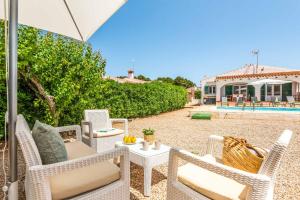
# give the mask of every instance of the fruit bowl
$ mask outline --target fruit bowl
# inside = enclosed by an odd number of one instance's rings
[[[132,145],[136,144],[136,142],[132,143],[127,143],[123,142],[123,144],[128,145]]]
[[[136,144],[136,137],[132,136],[128,135],[130,136],[124,136],[123,139],[123,144],[127,145],[131,145]]]

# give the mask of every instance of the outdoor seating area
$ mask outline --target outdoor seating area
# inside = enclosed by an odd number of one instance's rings
[[[67,161],[59,162],[47,165],[43,164],[42,159],[40,154],[41,150],[37,146],[26,121],[22,115],[19,115],[17,121],[17,127],[16,135],[22,151],[26,164],[25,191],[26,195],[26,199],[37,199],[53,200],[70,198],[75,199],[88,199],[117,200],[115,199],[125,200],[129,200],[129,185],[130,181],[129,154],[128,149],[123,147],[118,148],[99,154],[92,148],[82,143],[82,137],[80,127],[78,126],[57,127],[57,132],[76,131],[76,141],[71,143],[66,143],[66,149],[68,157]],[[112,163],[110,160],[120,157],[120,167]],[[50,141],[43,141],[49,144]],[[49,148],[47,151],[52,152]],[[100,171],[103,173],[98,173]]]
[[[27,199],[81,199],[85,198],[108,199],[144,199],[148,197],[156,199],[263,199],[273,199],[277,195],[273,185],[281,184],[276,178],[281,162],[285,162],[284,156],[292,136],[292,131],[286,130],[281,134],[277,132],[278,140],[268,141],[269,149],[262,145],[267,154],[257,173],[251,173],[225,165],[222,161],[222,150],[224,143],[223,136],[229,130],[222,130],[219,135],[209,135],[206,139],[202,136],[197,138],[204,145],[197,151],[202,153],[196,153],[189,148],[184,149],[189,140],[183,140],[179,144],[176,138],[164,137],[168,130],[160,129],[160,134],[156,136],[158,141],[166,142],[166,144],[154,144],[145,149],[142,138],[138,138],[135,144],[128,145],[121,140],[117,140],[111,144],[111,148],[97,153],[98,147],[90,144],[86,145],[82,142],[82,138],[91,133],[80,132],[83,128],[77,125],[55,128],[59,132],[74,131],[76,140],[65,144],[69,160],[48,165],[42,164],[42,159],[27,123],[23,116],[19,114],[17,124],[17,137],[26,163],[25,192]],[[107,123],[108,110],[89,110],[84,113],[96,113],[93,119],[101,124]],[[165,175],[160,181],[156,180],[157,170],[163,167]],[[133,124],[134,129],[129,128],[129,132],[136,132],[138,128],[146,124]],[[123,125],[117,122],[117,127],[109,126],[111,131],[117,130]],[[144,175],[136,174],[140,167]],[[138,189],[136,181],[140,182],[143,186]],[[152,124],[161,117],[153,117]],[[156,193],[157,187],[164,192]],[[211,180],[212,182],[205,182],[201,180]],[[265,144],[261,140],[258,145]],[[164,185],[155,187],[153,184]],[[179,133],[184,130],[177,129]],[[170,122],[164,121],[169,126]],[[97,127],[95,121],[93,127]],[[141,134],[133,134],[137,137]],[[93,128],[94,132],[99,129]],[[182,165],[183,160],[186,164]],[[100,171],[105,173],[97,173]]]
[[[285,101],[283,101],[281,97],[272,96],[265,99],[267,100],[263,101],[258,101],[258,98],[256,97],[251,97],[248,101],[245,97],[241,96],[239,97],[235,97],[234,100],[236,101],[231,101],[231,98],[227,97],[222,97],[221,102],[217,102],[216,105],[219,106],[230,106],[253,107],[300,107],[300,101],[296,101],[294,97],[292,96],[287,96]]]

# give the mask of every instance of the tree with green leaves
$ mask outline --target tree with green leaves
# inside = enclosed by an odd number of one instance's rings
[[[188,88],[196,86],[195,83],[194,83],[191,81],[187,79],[180,76],[177,76],[174,80],[174,84],[180,86],[184,86],[182,87]]]
[[[151,81],[151,79],[141,74],[135,77],[135,78],[140,80],[147,81]]]
[[[173,84],[175,83],[173,79],[169,77],[159,77],[155,80],[162,82]]]
[[[54,125],[58,125],[67,121],[66,114],[70,114],[75,106],[79,108],[86,107],[90,102],[83,99],[94,92],[97,92],[95,85],[99,82],[104,73],[105,61],[98,52],[93,51],[91,46],[86,43],[79,42],[68,38],[50,33],[45,33],[33,28],[23,26],[19,26],[18,61],[18,72],[19,90],[18,94],[19,102],[19,111],[26,114],[27,119],[34,119],[38,118]],[[4,42],[1,42],[0,45],[0,80],[1,98],[1,105],[5,105],[1,109],[1,115],[6,111],[6,91],[5,73],[5,61]],[[1,22],[0,29],[0,40],[4,41],[4,30],[3,22]]]
[[[180,76],[178,76],[174,79],[173,79],[169,77],[159,77],[155,80],[168,83],[184,87],[184,88],[188,88],[196,86],[193,82],[187,79]]]

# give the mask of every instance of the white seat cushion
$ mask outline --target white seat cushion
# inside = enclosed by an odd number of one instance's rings
[[[93,137],[96,138],[107,137],[112,136],[119,135],[124,133],[124,130],[118,129],[113,129],[113,130],[105,132],[99,132],[95,130],[93,132]],[[84,133],[88,136],[89,136],[89,133],[88,132]]]
[[[81,168],[77,169],[58,175],[50,177],[50,182],[52,197],[55,200],[60,199],[64,199],[72,197],[88,191],[96,189],[102,187],[115,181],[120,179],[120,169],[116,165],[109,161],[104,161],[91,166]],[[82,142],[77,141],[72,143],[66,143],[66,147],[68,154],[68,159],[74,159],[79,158],[85,156],[92,155],[96,153],[93,149],[82,143]]]
[[[192,164],[188,163],[188,164],[182,166],[178,168],[178,181],[189,187],[199,193],[211,199],[218,200],[239,200],[246,199],[247,191],[247,187],[233,180],[204,169]],[[213,157],[209,156],[205,156],[205,158],[212,160]]]

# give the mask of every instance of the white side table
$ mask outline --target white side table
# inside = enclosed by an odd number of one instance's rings
[[[159,150],[154,149],[154,145],[150,145],[150,147],[148,151],[143,151],[143,146],[141,142],[144,139],[138,138],[136,144],[132,145],[126,145],[121,141],[116,142],[116,147],[123,146],[127,146],[129,149],[130,153],[129,158],[130,156],[130,161],[134,163],[143,167],[144,169],[144,195],[146,196],[150,196],[151,194],[152,167],[153,168],[154,167],[168,162],[169,156],[170,147],[162,144]]]

